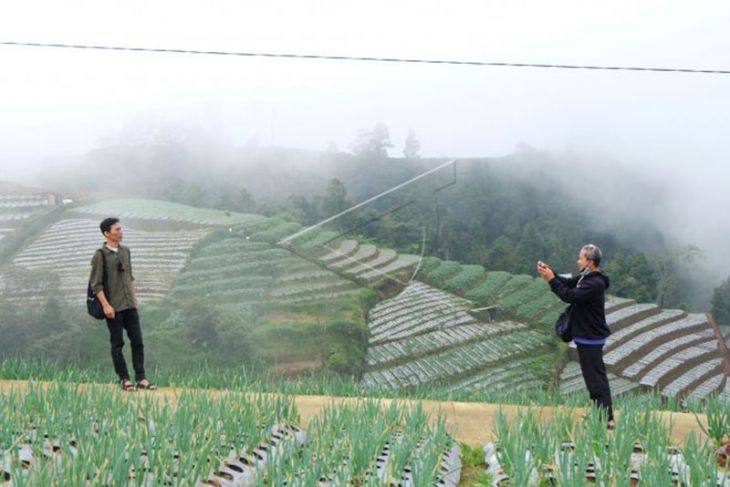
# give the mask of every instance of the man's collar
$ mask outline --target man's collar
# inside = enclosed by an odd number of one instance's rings
[[[593,271],[588,265],[583,271],[579,272],[579,275],[584,276],[586,276],[592,273],[602,273],[602,271],[600,267],[596,267]]]

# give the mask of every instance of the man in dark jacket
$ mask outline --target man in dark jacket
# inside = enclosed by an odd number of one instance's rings
[[[559,275],[543,262],[538,262],[538,272],[549,284],[552,291],[563,301],[571,305],[570,325],[573,339],[577,347],[581,369],[590,397],[599,408],[606,413],[609,429],[615,428],[610,388],[603,359],[603,348],[610,331],[605,320],[605,292],[609,285],[609,279],[602,271],[599,266],[602,256],[600,249],[596,245],[589,244],[581,248],[577,263],[580,271],[578,276],[567,278]]]

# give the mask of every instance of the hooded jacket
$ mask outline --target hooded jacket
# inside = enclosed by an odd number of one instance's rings
[[[574,277],[568,278],[560,276],[556,273],[554,278],[549,281],[550,288],[562,301],[573,305],[573,310],[571,314],[570,323],[574,339],[579,338],[591,340],[598,340],[605,339],[611,332],[606,322],[605,315],[605,292],[609,287],[610,282],[608,277],[601,272],[595,271],[586,271]]]

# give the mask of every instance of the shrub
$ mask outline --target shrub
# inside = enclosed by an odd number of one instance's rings
[[[437,267],[429,271],[425,272],[425,278],[429,284],[439,288],[443,288],[447,280],[459,272],[462,266],[459,262],[453,261],[441,261]]]
[[[485,269],[479,265],[463,265],[460,272],[446,281],[445,288],[452,291],[459,291],[463,292],[485,278],[486,274]]]
[[[502,271],[491,271],[487,273],[485,282],[478,287],[472,289],[465,294],[465,297],[474,301],[481,303],[487,303],[496,298],[497,294],[508,281],[513,277],[512,274]]]

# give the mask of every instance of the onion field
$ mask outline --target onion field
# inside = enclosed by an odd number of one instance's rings
[[[171,399],[159,400],[152,394],[137,393],[137,397],[105,386],[51,385],[47,387],[30,383],[27,388],[0,392],[0,411],[4,412],[0,426],[0,485],[22,485],[223,486],[269,486],[273,485],[308,486],[361,485],[456,486],[461,474],[460,449],[451,436],[442,417],[431,418],[418,406],[406,406],[394,401],[388,406],[372,399],[350,404],[333,403],[303,426],[293,401],[285,396],[246,394],[231,392],[215,395],[193,391],[180,391]]]

